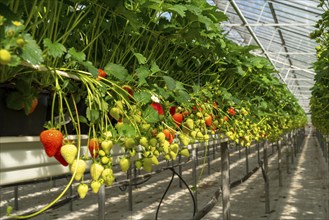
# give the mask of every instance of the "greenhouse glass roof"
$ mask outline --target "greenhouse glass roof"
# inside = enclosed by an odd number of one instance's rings
[[[314,25],[320,18],[323,11],[316,6],[320,3],[314,0],[249,0],[216,0],[212,1],[208,0],[209,3],[214,4],[229,17],[228,21],[221,24],[222,27],[228,35],[228,37],[241,45],[259,45],[261,50],[253,52],[267,57],[279,72],[278,77],[286,84],[288,88],[295,96],[306,113],[309,113],[309,101],[311,94],[310,88],[314,85],[313,79],[315,74],[312,68],[312,63],[316,61],[316,45],[315,41],[310,39],[309,35],[315,29]]]

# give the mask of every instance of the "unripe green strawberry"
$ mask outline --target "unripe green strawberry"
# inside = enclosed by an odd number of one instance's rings
[[[183,148],[182,150],[181,148],[180,155],[187,157],[191,156],[190,155],[189,150],[187,148]]]
[[[140,160],[136,160],[135,163],[135,165],[136,169],[140,169],[142,166],[142,162]]]
[[[130,157],[134,157],[136,155],[136,151],[133,147],[132,149],[129,149],[129,151]]]
[[[177,154],[175,152],[171,151],[170,150],[170,154],[169,152],[171,158],[173,159],[171,160],[176,160]]]
[[[115,102],[116,107],[120,109],[120,113],[122,111],[124,107],[122,106],[124,105],[123,101],[119,101],[121,100]]]
[[[165,160],[169,161],[171,159],[169,154],[165,154],[164,157]]]
[[[180,135],[179,133],[179,138],[181,142],[184,146],[187,146],[189,143],[189,137],[181,133]]]
[[[105,168],[102,173],[101,176],[103,179],[104,179],[109,176],[113,175],[113,170],[110,168]]]
[[[127,172],[130,166],[130,160],[128,158],[124,157],[120,159],[119,163],[120,167],[123,172]]]
[[[190,134],[192,138],[196,138],[197,132],[198,131],[194,131],[194,130],[190,132]]]
[[[113,136],[111,131],[105,131],[103,134],[103,135],[105,139],[106,140],[112,137]]]
[[[121,119],[121,113],[120,115],[121,111],[118,107],[114,107],[110,109],[110,114],[115,120],[119,121],[120,117]]]
[[[154,165],[158,165],[159,163],[159,162],[156,156],[154,155],[151,157],[152,161],[152,162]]]
[[[71,165],[70,166],[70,171],[73,175],[76,168],[75,180],[77,181],[81,180],[82,177],[86,169],[87,165],[85,161],[80,159],[75,159]]]
[[[83,183],[80,183],[77,188],[77,193],[78,191],[79,196],[81,199],[85,198],[86,195],[88,191],[88,185]]]
[[[160,155],[160,154],[158,150],[154,150],[153,153],[154,156],[157,157]]]
[[[98,153],[100,157],[104,157],[106,154],[104,150],[99,150]]]
[[[102,151],[103,149],[105,153],[108,154],[109,154],[113,146],[113,141],[109,140],[105,140],[103,141],[102,141],[101,145]]]
[[[210,137],[208,134],[204,134],[206,135],[203,135],[203,137],[205,141],[209,141]]]
[[[170,143],[167,141],[166,141],[162,144],[162,148],[165,153],[169,153],[169,149]]]
[[[157,145],[157,139],[156,138],[152,138],[149,140],[149,144],[153,147],[156,147]]]
[[[163,132],[159,132],[156,137],[157,137],[160,143],[163,143],[166,139],[166,137],[164,133]]]
[[[61,147],[60,152],[63,157],[68,164],[72,164],[75,159],[77,155],[78,150],[76,146],[72,144],[66,144]]]
[[[192,119],[188,118],[185,122],[185,124],[189,129],[193,130],[194,128],[194,121]]]
[[[104,181],[104,182],[107,186],[111,186],[115,180],[115,175],[114,177],[113,170],[110,168],[105,168],[102,173],[101,177]]]
[[[146,132],[149,131],[149,130],[151,126],[151,124],[142,124],[141,127],[142,130]]]
[[[95,162],[91,165],[90,169],[90,173],[93,180],[98,180],[102,173],[104,169],[104,167],[100,164]]]
[[[140,145],[145,146],[143,147],[148,147],[149,143],[148,145],[148,141],[146,137],[141,137],[139,141]]]
[[[6,64],[10,63],[11,59],[11,55],[9,51],[5,49],[0,49],[0,62],[2,65],[6,65]]]
[[[93,180],[90,185],[91,185],[91,188],[94,193],[98,193],[99,190],[101,186],[102,185],[100,181]]]
[[[124,144],[126,148],[126,149],[130,149],[134,147],[135,146],[135,142],[134,138],[128,137],[130,138],[125,138],[124,143]]]
[[[204,139],[204,136],[201,131],[198,131],[196,135],[196,138],[200,140]]]
[[[201,112],[197,112],[196,115],[198,118],[203,118],[203,114]]]
[[[143,158],[143,167],[146,172],[151,172],[152,170],[152,165],[153,163],[152,158]]]
[[[176,143],[172,144],[170,146],[171,151],[172,151],[177,154],[179,147],[180,146]]]
[[[26,42],[25,41],[23,38],[17,38],[16,41],[17,46],[22,47],[24,46]]]
[[[107,165],[110,161],[111,163],[111,158],[110,157],[104,156],[105,157],[101,157],[101,163],[105,165]]]

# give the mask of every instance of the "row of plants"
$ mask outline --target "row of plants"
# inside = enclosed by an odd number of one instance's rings
[[[276,76],[276,72],[267,59],[253,55],[249,52],[257,48],[252,46],[242,47],[227,39],[218,25],[227,18],[215,7],[202,0],[181,1],[177,0],[163,1],[157,0],[117,1],[78,1],[72,0],[50,1],[23,1],[11,0],[1,4],[0,28],[1,44],[0,56],[1,84],[11,88],[5,100],[8,107],[17,110],[23,109],[26,115],[33,114],[35,99],[44,90],[49,91],[50,105],[50,117],[39,137],[48,156],[57,159],[63,166],[67,166],[72,174],[69,184],[57,198],[42,209],[29,216],[12,216],[16,218],[28,218],[46,210],[62,197],[73,181],[81,181],[77,188],[80,198],[85,197],[90,186],[96,194],[102,184],[109,186],[115,181],[113,150],[113,146],[118,146],[123,153],[118,162],[122,172],[127,172],[132,166],[150,173],[161,160],[176,160],[178,155],[189,157],[189,145],[196,142],[207,142],[214,135],[225,136],[243,146],[249,147],[253,141],[268,140],[275,141],[287,132],[305,125],[307,120],[305,114],[294,97]],[[88,152],[81,152],[81,132],[88,135]],[[90,171],[92,181],[83,180],[86,170]],[[74,142],[68,136],[73,133],[78,136]]]
[[[316,30],[312,33],[310,37],[315,40],[319,44],[316,48],[317,54],[317,61],[312,65],[316,73],[314,78],[315,82],[314,86],[312,88],[312,94],[310,103],[311,105],[311,115],[312,123],[321,133],[325,134],[329,134],[329,97],[328,93],[329,87],[329,36],[328,32],[329,28],[329,2],[326,0],[321,0],[318,6],[323,9],[323,13],[318,21],[316,25]]]

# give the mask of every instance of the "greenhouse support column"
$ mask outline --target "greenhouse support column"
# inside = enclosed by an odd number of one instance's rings
[[[290,141],[288,136],[287,141],[288,142],[285,142],[287,150],[286,151],[286,159],[287,173],[290,174],[290,157],[289,159],[290,155]]]
[[[257,146],[257,150],[258,164],[260,161],[260,144],[258,141],[256,145]]]
[[[249,156],[248,152],[248,149],[249,148],[245,147],[245,155],[246,159],[245,157],[246,169],[246,176],[249,172],[249,161],[248,154]]]
[[[193,144],[192,147],[192,175],[194,187],[195,188],[194,195],[196,206],[197,207],[198,207],[197,202],[198,201],[197,198],[197,146],[198,148],[197,144]]]
[[[218,138],[218,136],[216,135],[213,137],[215,138],[212,143],[213,143],[212,147],[213,145],[213,160],[217,159],[216,158],[216,149]]]
[[[221,165],[222,191],[222,195],[223,215],[223,219],[225,220],[229,220],[231,219],[230,208],[230,182],[229,169],[230,171],[229,164],[229,159],[228,142],[222,142],[221,145]]]
[[[178,159],[179,160],[178,163],[179,163],[178,170],[179,175],[182,177],[182,171],[181,158],[181,154],[179,154]],[[179,178],[179,187],[182,188],[183,184],[181,178]]]
[[[19,210],[18,199],[18,187],[16,184],[14,187],[14,199],[15,197],[14,202],[14,208],[16,211]]]
[[[278,173],[279,187],[282,187],[283,186],[282,179],[281,161],[282,160],[281,145],[279,142],[280,141],[277,141],[277,145],[278,157]]]
[[[266,141],[264,145],[263,154],[264,159],[263,157],[264,162],[263,167],[264,165],[263,175],[265,183],[265,213],[270,213],[270,194],[269,190],[270,190],[269,186],[269,182],[267,174],[268,172],[268,156],[267,152],[268,146],[268,141]]]
[[[69,210],[72,211],[73,211],[73,198],[72,200],[73,194],[73,187],[71,183],[69,190],[71,200],[70,201]]]
[[[205,147],[204,148],[206,151],[205,156],[206,154],[207,159],[208,173],[206,174],[210,175],[211,171],[210,173],[211,169],[210,158],[210,148],[209,141],[205,142],[204,145]]]
[[[297,131],[295,132],[294,143],[294,147],[295,151],[294,149],[295,157],[296,158],[297,158],[298,148],[298,141],[300,136],[299,135],[299,131]]]
[[[99,216],[98,219],[101,220],[105,220],[105,185],[103,184],[100,188],[98,194],[98,212]]]
[[[237,144],[235,145],[238,145],[239,153],[239,159],[241,159],[241,148],[240,144],[235,143]]]
[[[325,161],[328,162],[328,152],[329,142],[329,138],[327,135],[325,138],[325,142],[323,150],[324,149],[323,155],[324,153]]]
[[[131,211],[133,210],[132,193],[132,186],[130,180],[132,176],[131,167],[128,170],[127,175],[127,179],[129,179],[128,192],[128,210]]]
[[[290,153],[289,151],[291,162],[291,164],[294,164],[294,159],[293,146],[292,137],[293,137],[290,133],[289,138],[289,145]]]

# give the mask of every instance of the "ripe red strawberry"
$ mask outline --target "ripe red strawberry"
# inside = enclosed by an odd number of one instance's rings
[[[40,140],[45,150],[45,151],[49,158],[50,157],[54,156],[58,150],[59,150],[62,145],[63,141],[63,135],[59,130],[53,129],[48,129],[50,130],[45,130],[40,133]]]
[[[62,164],[64,166],[68,166],[68,164],[61,154],[61,153],[60,149],[59,149],[54,156],[56,160]]]
[[[176,113],[172,116],[174,120],[174,121],[178,127],[180,126],[184,118],[182,114],[180,113]]]
[[[167,141],[168,140],[169,143],[171,144],[173,141],[173,135],[170,131],[169,129],[165,129],[162,131],[165,135]]]
[[[212,117],[213,116],[209,115],[205,117],[205,123],[208,127],[212,125]]]
[[[176,106],[174,106],[170,107],[170,111],[169,109],[171,115],[173,116],[176,112]]]
[[[93,138],[89,140],[88,147],[90,153],[93,158],[97,158],[98,157],[98,153],[100,145],[100,141],[96,138]]]
[[[121,87],[128,92],[131,97],[133,96],[133,92],[132,88],[128,85],[125,85]]]
[[[38,98],[37,97],[33,98],[33,100],[31,101],[31,105],[30,109],[27,113],[27,115],[29,115],[33,113],[36,108],[38,104]]]
[[[97,80],[101,80],[99,79],[104,78],[107,76],[107,73],[102,69],[98,69],[98,73]]]
[[[234,116],[235,114],[235,109],[232,107],[230,107],[227,111],[229,115]]]
[[[159,103],[154,102],[150,104],[152,105],[151,106],[157,111],[159,115],[163,115],[164,113],[162,105]]]

